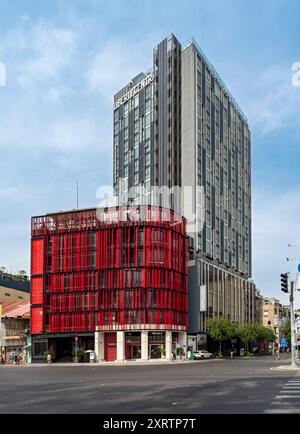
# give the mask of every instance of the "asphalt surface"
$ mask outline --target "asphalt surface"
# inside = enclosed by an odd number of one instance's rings
[[[300,385],[300,377],[298,373],[277,371],[271,368],[288,362],[268,357],[256,357],[249,359],[244,359],[201,361],[185,364],[137,366],[92,366],[68,367],[53,365],[40,367],[30,366],[0,366],[0,413],[59,413],[78,414],[87,413],[110,414],[165,414],[264,413],[284,412],[291,408],[292,412],[300,408],[300,395],[293,386],[292,405],[284,397],[281,401],[278,397],[284,396],[288,384]]]

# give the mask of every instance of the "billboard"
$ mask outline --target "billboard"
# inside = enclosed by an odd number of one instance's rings
[[[206,312],[207,308],[207,296],[206,285],[201,285],[200,288],[200,312]]]

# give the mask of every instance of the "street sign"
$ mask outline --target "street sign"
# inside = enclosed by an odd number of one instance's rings
[[[287,347],[288,345],[287,346],[287,341],[285,337],[282,337],[280,343],[280,347],[283,348]]]
[[[298,271],[300,274],[300,262],[298,265]]]

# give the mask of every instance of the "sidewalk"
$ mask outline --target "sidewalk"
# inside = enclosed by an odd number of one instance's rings
[[[18,365],[29,368],[33,367],[91,367],[93,368],[107,366],[138,366],[161,365],[170,365],[183,364],[208,363],[212,360],[177,360],[171,361],[167,360],[157,359],[158,360],[140,361],[134,361],[130,360],[122,362],[112,362],[86,363],[53,363],[49,365],[45,362],[46,363],[34,363],[23,365]],[[4,367],[17,367],[14,365],[0,365]],[[221,361],[225,359],[213,359],[213,361]]]
[[[288,365],[282,365],[270,368],[272,369],[270,370],[285,371],[291,371],[296,372],[300,371],[300,366],[298,363],[297,367],[293,368],[292,368],[290,364],[286,364]]]

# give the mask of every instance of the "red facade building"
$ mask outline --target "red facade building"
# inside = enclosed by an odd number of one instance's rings
[[[31,299],[31,330],[33,341],[33,361],[50,352],[56,357],[66,360],[76,353],[83,355],[89,350],[95,352],[98,360],[148,359],[164,356],[170,358],[177,348],[185,344],[188,319],[188,296],[187,292],[188,250],[185,219],[168,209],[146,206],[69,211],[32,218],[32,247],[31,272],[32,276]]]

